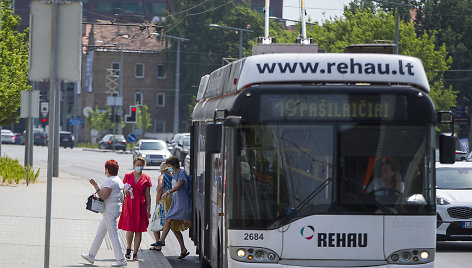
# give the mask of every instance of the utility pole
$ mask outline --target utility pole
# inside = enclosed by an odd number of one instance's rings
[[[180,90],[179,86],[180,80],[180,42],[183,41],[188,41],[191,39],[187,39],[182,37],[177,37],[163,34],[153,33],[151,34],[155,35],[178,40],[177,41],[177,46],[176,67],[176,72],[175,77],[176,75],[175,88],[175,92],[174,113],[174,126],[173,130],[175,134],[179,132],[179,100]]]

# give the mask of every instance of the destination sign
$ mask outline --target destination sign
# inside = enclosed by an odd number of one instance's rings
[[[262,95],[260,99],[260,119],[263,120],[366,120],[407,120],[407,97],[390,94],[360,94],[352,95],[346,94],[318,94],[314,95],[290,94],[287,95],[275,94],[269,95]]]

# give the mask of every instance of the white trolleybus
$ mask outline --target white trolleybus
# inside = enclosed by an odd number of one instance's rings
[[[202,78],[192,119],[191,160],[190,172],[193,177],[193,224],[190,235],[196,246],[203,267],[410,267],[434,267],[436,230],[435,187],[436,111],[428,94],[430,90],[422,63],[419,59],[406,56],[379,54],[302,54],[288,53],[250,56],[225,66]],[[440,154],[443,161],[454,161],[454,137],[440,135]]]

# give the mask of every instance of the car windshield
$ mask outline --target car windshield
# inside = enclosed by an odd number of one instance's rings
[[[159,142],[143,142],[142,144],[141,142],[140,150],[162,150],[166,147],[161,143]]]
[[[436,180],[438,189],[472,189],[472,168],[458,168],[449,167],[445,168],[438,168],[436,172]]]
[[[186,146],[190,146],[190,138],[191,137],[188,136],[184,137],[183,141],[183,145]]]

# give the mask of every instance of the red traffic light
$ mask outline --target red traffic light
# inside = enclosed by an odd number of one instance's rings
[[[47,119],[45,118],[43,118],[42,121],[44,123],[46,123]]]
[[[131,107],[131,112],[136,112],[136,107]]]

